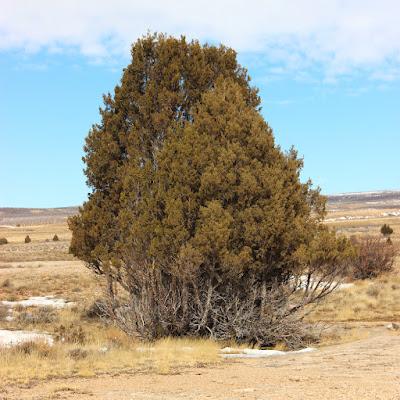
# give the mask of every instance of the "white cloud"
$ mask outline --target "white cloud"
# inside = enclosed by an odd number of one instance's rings
[[[35,52],[39,50],[56,51],[68,48],[76,48],[84,55],[94,58],[128,55],[130,43],[148,31],[164,32],[175,35],[184,34],[190,38],[198,38],[203,41],[222,42],[244,53],[259,54],[270,63],[283,64],[286,70],[303,70],[312,65],[321,66],[329,78],[365,69],[372,77],[387,76],[398,76],[400,61],[400,25],[397,20],[400,13],[400,2],[396,0],[313,0],[198,0],[194,1],[162,0],[143,1],[127,0],[12,0],[0,0],[0,50],[19,49],[28,52]]]

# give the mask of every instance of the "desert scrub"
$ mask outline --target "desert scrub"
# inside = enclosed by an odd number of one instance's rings
[[[8,240],[5,238],[0,238],[0,245],[3,245],[8,244]]]
[[[354,279],[366,279],[375,278],[385,273],[392,271],[398,251],[396,246],[379,237],[369,236],[364,237],[352,237],[351,241],[356,251],[356,255],[352,261],[352,265],[351,272]]]

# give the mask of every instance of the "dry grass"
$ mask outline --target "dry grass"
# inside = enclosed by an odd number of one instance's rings
[[[25,343],[13,348],[5,349],[0,349],[0,385],[19,384],[25,384],[35,380],[57,377],[83,376],[87,377],[103,373],[114,373],[139,371],[143,372],[172,373],[184,367],[200,366],[222,362],[218,354],[219,344],[210,340],[178,339],[166,339],[151,343],[143,343],[128,336],[109,323],[97,320],[88,320],[83,317],[87,305],[82,305],[68,309],[59,310],[30,308],[14,310],[15,320],[3,323],[3,328],[12,329],[22,329],[30,331],[44,332],[52,334],[55,339],[55,344],[51,347],[44,343]],[[17,318],[26,313],[35,316],[41,315],[41,318]]]
[[[17,263],[0,264],[0,300],[20,300],[32,296],[38,296],[53,295],[57,297],[65,298],[66,300],[82,302],[83,299],[90,300],[101,293],[102,289],[102,281],[84,267],[83,263],[74,261],[65,261],[61,262]]]
[[[68,253],[69,244],[71,236],[71,232],[68,229],[66,222],[63,223],[14,227],[0,226],[0,237],[4,237],[8,240],[8,244],[0,246],[0,262],[29,261],[50,260],[54,261],[59,260],[74,260],[73,256]],[[31,240],[28,244],[23,241],[28,234]],[[60,241],[54,242],[52,239],[56,233]]]
[[[57,377],[68,377],[75,376],[88,377],[103,373],[140,372],[154,372],[163,374],[176,372],[185,367],[198,367],[223,362],[218,353],[219,346],[211,340],[165,339],[152,344],[143,344],[128,337],[112,326],[107,327],[89,326],[85,324],[85,330],[87,336],[86,343],[58,342],[51,347],[43,343],[27,343],[13,348],[0,350],[0,385],[19,384],[25,384],[35,380]]]
[[[373,280],[368,280],[356,282],[354,287],[349,289],[338,291],[325,299],[309,316],[309,320],[313,322],[319,321],[334,322],[359,321],[400,321],[400,277],[396,272]]]

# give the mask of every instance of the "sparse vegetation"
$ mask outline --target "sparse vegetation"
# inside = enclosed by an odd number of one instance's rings
[[[27,235],[24,240],[25,243],[30,243],[31,241],[31,239],[29,235]]]
[[[59,236],[58,238],[57,234],[54,235],[52,240],[55,241],[59,241]]]
[[[3,245],[8,244],[8,240],[5,238],[0,238],[0,245]]]

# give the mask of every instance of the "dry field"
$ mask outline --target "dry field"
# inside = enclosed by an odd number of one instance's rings
[[[356,282],[352,288],[338,291],[311,312],[308,319],[321,327],[322,336],[316,352],[263,359],[237,360],[223,359],[218,355],[221,344],[208,340],[163,340],[151,345],[141,343],[123,334],[105,320],[94,316],[90,311],[95,300],[101,298],[103,282],[88,271],[83,264],[67,253],[70,237],[65,218],[75,209],[69,208],[63,212],[51,210],[25,210],[20,214],[14,209],[0,209],[0,238],[5,236],[10,243],[0,246],[0,300],[16,301],[27,299],[32,296],[54,296],[74,303],[69,307],[58,309],[16,306],[10,319],[6,308],[0,306],[0,329],[46,332],[55,338],[54,345],[29,343],[0,351],[0,400],[11,399],[196,399],[345,399],[400,399],[400,331],[389,330],[385,327],[391,322],[400,322],[400,263],[396,264],[395,272],[372,281]],[[346,234],[378,234],[381,225],[388,222],[394,229],[393,241],[400,242],[400,194],[387,194],[361,196],[355,195],[330,199],[326,223]],[[51,241],[55,233],[59,236],[59,242]],[[26,235],[32,239],[31,243],[23,243]]]

